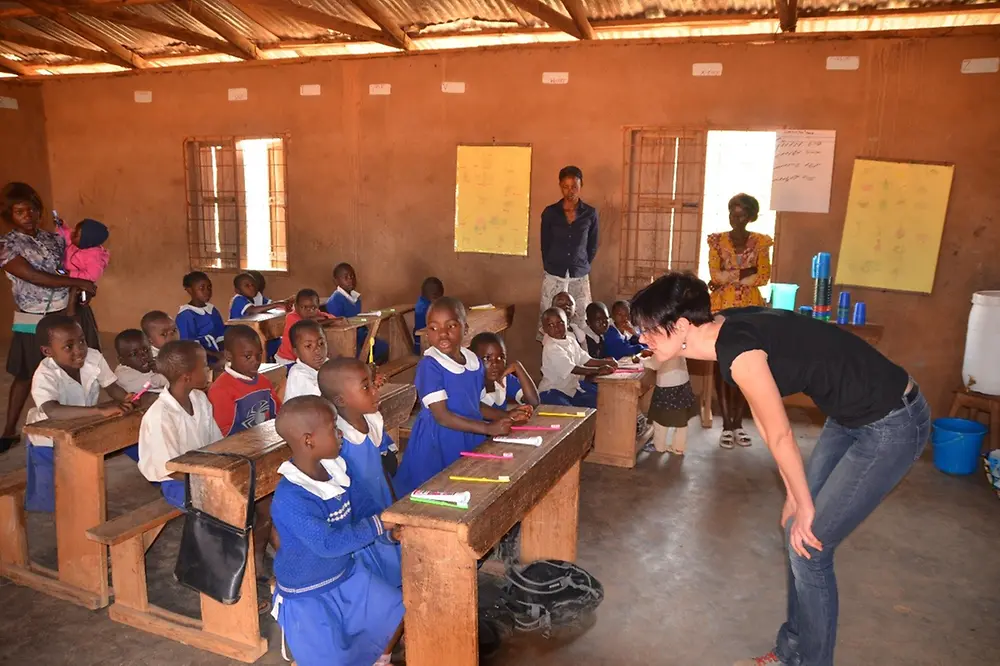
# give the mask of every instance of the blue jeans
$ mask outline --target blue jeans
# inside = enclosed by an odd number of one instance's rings
[[[806,468],[807,482],[815,504],[815,515],[812,526],[813,533],[823,546],[821,553],[807,546],[811,559],[800,557],[789,546],[788,619],[778,632],[775,652],[782,663],[791,666],[832,666],[838,618],[838,596],[833,564],[835,550],[875,509],[908,472],[923,450],[930,434],[930,409],[923,396],[919,392],[901,400],[900,407],[874,423],[858,428],[848,428],[828,418]]]

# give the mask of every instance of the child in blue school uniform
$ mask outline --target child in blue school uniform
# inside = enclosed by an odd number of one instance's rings
[[[334,269],[333,276],[338,289],[331,295],[326,304],[327,314],[338,317],[356,317],[362,312],[361,294],[356,291],[357,279],[356,274],[352,266],[347,263],[340,263]],[[376,339],[373,352],[375,362],[379,364],[384,363],[388,358],[389,348],[385,341]],[[366,359],[369,351],[362,348],[368,333],[368,327],[362,326],[357,329],[357,344],[358,352]]]
[[[274,303],[261,293],[257,279],[250,271],[237,274],[233,281],[235,293],[230,303],[229,319],[233,320],[269,311],[273,309],[288,309],[288,302],[282,302]],[[266,355],[267,360],[273,358],[281,343],[281,338],[276,338],[267,342]]]
[[[342,444],[336,428],[337,413],[332,404],[319,396],[303,396],[287,401],[276,421],[276,429],[291,449],[292,457],[278,468],[280,476],[271,507],[273,521],[282,539],[273,563],[276,582],[272,613],[283,631],[283,638],[298,666],[369,666],[388,666],[391,649],[401,635],[404,610],[400,589],[373,573],[360,553],[373,544],[398,544],[381,522],[379,504],[353,475],[341,454]]]
[[[438,277],[428,277],[423,282],[421,288],[421,295],[417,301],[414,308],[414,330],[420,330],[425,328],[427,324],[427,312],[433,301],[443,296],[444,292],[443,282]],[[420,354],[421,350],[421,343],[420,336],[415,336],[414,351],[415,354]]]
[[[319,371],[319,386],[322,397],[333,403],[338,413],[337,426],[342,436],[341,456],[346,460],[352,483],[362,486],[375,501],[379,511],[385,511],[396,499],[391,479],[397,472],[397,447],[385,429],[382,415],[378,412],[378,389],[370,367],[359,359],[340,357],[326,363]],[[401,554],[398,546],[376,543],[362,551],[361,556],[372,571],[377,573],[385,580],[396,586],[401,586]]]
[[[213,292],[212,282],[204,272],[196,271],[184,275],[183,285],[190,297],[189,303],[181,306],[175,321],[181,340],[196,340],[206,351],[210,364],[221,360],[224,342],[225,326],[221,314],[211,303]]]
[[[119,417],[133,409],[132,395],[116,384],[117,380],[100,351],[88,348],[82,328],[72,317],[60,314],[49,314],[42,318],[36,328],[35,335],[44,358],[33,374],[31,386],[31,396],[35,405],[28,413],[26,423],[31,424],[48,418],[69,419],[91,416]],[[53,443],[50,438],[34,435],[27,439],[27,486],[25,494],[25,509],[29,511],[53,512],[55,508],[55,493]],[[99,403],[102,388],[108,393],[113,402]]]
[[[459,458],[461,452],[474,450],[488,436],[509,434],[513,420],[526,420],[523,410],[511,415],[501,410],[483,405],[480,400],[484,384],[484,368],[478,357],[460,345],[467,329],[465,308],[461,302],[451,297],[443,297],[433,302],[428,311],[427,333],[430,345],[417,366],[415,384],[421,404],[395,483],[399,497],[408,494]]]
[[[539,404],[539,397],[535,383],[519,361],[507,362],[506,352],[504,342],[495,332],[481,332],[470,341],[470,350],[479,357],[484,366],[484,388],[481,394],[481,404],[507,411],[522,406],[527,406],[528,417]]]
[[[606,352],[605,345],[605,337],[609,327],[610,315],[606,305],[602,302],[596,301],[589,303],[586,309],[586,325],[584,329],[585,347],[589,355],[595,358],[605,358],[609,356]]]
[[[617,366],[616,361],[609,359],[594,359],[583,349],[574,337],[567,335],[567,322],[565,313],[561,308],[551,307],[542,314],[542,321],[544,333],[541,370],[544,377],[538,386],[542,403],[595,408],[597,404],[597,386],[591,382],[581,382],[581,378],[586,378],[613,373]]]
[[[613,322],[608,328],[604,340],[605,352],[609,357],[617,359],[637,356],[648,357],[653,354],[639,341],[638,335],[630,321],[630,306],[628,301],[618,300],[612,306],[611,314]]]

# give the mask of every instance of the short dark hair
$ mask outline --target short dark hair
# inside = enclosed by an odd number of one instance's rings
[[[557,316],[565,320],[566,320],[566,315],[565,311],[560,308],[556,307],[551,307],[542,312],[542,317],[543,321],[547,316]]]
[[[426,292],[429,287],[434,286],[438,287],[443,294],[444,288],[443,283],[438,277],[431,276],[424,279],[421,286],[421,293]]]
[[[73,318],[67,315],[61,314],[50,314],[43,317],[37,325],[35,334],[37,342],[39,346],[49,346],[52,332],[59,330],[69,331],[79,327],[79,323]]]
[[[40,212],[43,210],[43,205],[40,197],[36,190],[26,183],[20,182],[10,182],[5,185],[0,193],[0,217],[9,223],[13,223],[13,209],[15,205],[25,203],[29,204]]]
[[[146,336],[141,330],[129,328],[122,331],[115,337],[114,343],[114,347],[118,355],[121,356],[123,346],[127,343],[134,343],[143,344],[146,340]]]
[[[627,309],[631,307],[629,301],[625,300],[616,300],[612,305],[611,309],[612,313],[615,309],[623,308]]]
[[[167,343],[161,348],[156,359],[157,371],[172,383],[185,373],[193,371],[197,364],[199,353],[203,351],[201,346],[196,340],[175,340]]]
[[[224,335],[224,348],[228,350],[233,344],[239,340],[257,342],[260,346],[260,337],[253,329],[246,325],[239,324],[226,327]]]
[[[340,262],[334,267],[333,271],[333,275],[336,276],[341,272],[349,269],[353,271],[353,266],[346,262]]]
[[[247,272],[242,272],[233,277],[233,283],[234,289],[239,289],[239,283],[244,279],[250,279],[257,287],[257,281],[251,273]]]
[[[432,311],[446,308],[452,311],[461,322],[465,323],[467,319],[466,310],[464,304],[457,298],[447,296],[444,296],[434,301],[428,309],[427,318],[429,319]]]
[[[318,382],[322,396],[331,401],[342,393],[343,372],[354,369],[367,369],[366,364],[358,358],[343,356],[328,360],[320,369],[318,373]]]
[[[290,329],[288,334],[290,343],[294,349],[299,335],[307,330],[311,330],[322,333],[322,328],[318,322],[310,319],[303,319],[293,325]]]
[[[140,325],[141,329],[148,335],[148,327],[156,321],[171,320],[173,319],[165,312],[157,310],[152,311],[148,312],[141,318]]]
[[[739,193],[732,197],[728,203],[728,208],[737,203],[746,211],[750,221],[754,221],[758,218],[760,207],[759,201],[754,197],[745,193]]]
[[[296,304],[305,299],[310,298],[314,298],[318,301],[320,298],[318,293],[316,290],[309,288],[305,288],[298,291],[295,297],[295,302]]]
[[[264,276],[260,271],[254,270],[247,270],[246,273],[250,275],[254,280],[258,288],[258,292],[263,292],[266,285],[266,280]]]
[[[186,289],[192,288],[197,283],[201,281],[210,281],[210,279],[206,273],[201,271],[193,271],[184,275],[182,282],[183,287]]]
[[[588,319],[600,312],[606,315],[610,315],[607,306],[603,302],[597,301],[593,301],[586,306],[585,315]]]
[[[478,349],[489,344],[495,344],[499,346],[501,350],[505,351],[505,345],[502,338],[497,334],[492,332],[484,331],[474,336],[470,342],[469,349],[478,356]]]
[[[275,422],[275,428],[277,432],[290,446],[297,445],[299,437],[310,428],[314,427],[319,418],[325,418],[327,414],[335,425],[337,414],[335,406],[323,397],[312,395],[304,395],[293,398],[282,404]]]
[[[559,172],[559,181],[568,178],[575,178],[580,181],[581,185],[583,182],[583,175],[582,171],[579,167],[570,165],[562,168]]]
[[[686,318],[695,326],[709,323],[713,320],[708,289],[706,283],[689,272],[670,272],[655,281],[637,293],[631,300],[631,322],[641,329],[651,330],[661,328],[667,333],[673,333],[675,323],[681,318]]]

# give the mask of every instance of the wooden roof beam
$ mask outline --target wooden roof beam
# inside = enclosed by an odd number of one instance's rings
[[[380,43],[395,48],[399,48],[399,44],[382,30],[330,15],[322,11],[300,5],[291,0],[257,0],[257,3],[279,12],[289,18],[347,35],[357,40]]]
[[[350,0],[356,6],[377,25],[381,28],[382,32],[393,42],[393,46],[410,52],[415,49],[413,42],[382,7],[369,0]]]
[[[115,58],[114,64],[131,69],[141,69],[148,68],[149,64],[139,55],[114,41],[67,13],[59,13],[54,6],[44,2],[33,0],[20,0],[20,4],[32,9],[40,15],[49,19],[105,50]]]
[[[595,39],[595,34],[593,28],[590,24],[586,9],[581,0],[562,0],[562,3],[566,8],[583,39],[587,40],[591,40]]]
[[[19,76],[30,76],[34,74],[34,72],[26,67],[18,61],[12,59],[5,56],[0,55],[0,71],[15,74]]]
[[[226,41],[172,24],[160,21],[119,9],[96,6],[83,12],[97,18],[180,41],[193,46],[199,46],[213,52],[224,53],[242,59],[248,58],[245,53]]]
[[[151,4],[164,4],[172,0],[77,0],[71,3],[61,3],[53,6],[53,10],[60,13],[70,12],[89,13],[91,9],[113,6],[117,8],[125,6],[133,6]],[[29,17],[39,15],[34,10],[27,7],[14,7],[0,9],[0,19]]]
[[[569,34],[578,39],[583,39],[583,35],[572,18],[552,9],[538,0],[507,0],[512,4],[520,9],[533,15],[553,28]]]
[[[797,0],[776,0],[779,19],[779,24],[782,32],[792,33],[796,31],[797,19]]]
[[[199,0],[187,0],[176,4],[189,13],[197,20],[221,36],[224,40],[244,54],[250,59],[259,60],[265,59],[254,43],[242,35],[231,25],[213,12]]]
[[[0,25],[0,40],[23,46],[69,56],[83,60],[119,64],[117,57],[104,51],[80,47],[63,42],[34,35]]]

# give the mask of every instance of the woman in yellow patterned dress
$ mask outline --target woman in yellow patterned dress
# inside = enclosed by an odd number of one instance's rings
[[[708,235],[711,302],[712,313],[731,308],[766,305],[759,288],[769,282],[771,270],[770,249],[773,244],[772,238],[766,235],[747,231],[747,225],[758,218],[759,202],[752,196],[741,193],[733,197],[728,204],[731,231]],[[737,386],[726,384],[716,368],[715,381],[723,422],[720,447],[732,449],[735,443],[748,448],[753,441],[742,426],[747,403]]]

